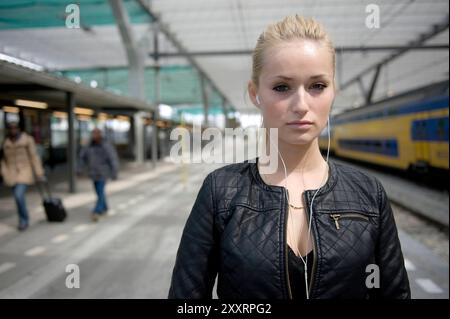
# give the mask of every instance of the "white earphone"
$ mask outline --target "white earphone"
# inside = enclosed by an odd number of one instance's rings
[[[260,102],[259,97],[260,96],[256,95],[256,101],[259,106],[260,104]]]
[[[307,267],[308,259],[308,254],[304,260],[300,254],[300,257],[304,265],[305,284],[306,292],[306,299],[310,299],[309,293],[308,274],[308,265]],[[312,208],[315,198],[318,193],[323,186],[323,185],[317,189],[312,198],[309,209],[309,214],[308,237],[308,242],[311,234]],[[328,144],[326,158],[327,167],[328,165],[330,145],[330,117],[328,116],[327,126]],[[272,144],[270,133],[269,134],[269,143],[275,147],[282,162],[284,168],[285,176],[285,181],[287,182],[287,169],[281,154],[276,146]],[[256,100],[259,106],[260,103],[258,95],[256,95]],[[263,117],[262,119],[262,125],[263,123]],[[287,183],[285,188],[287,189]],[[289,202],[289,197],[288,199]],[[289,196],[289,192],[288,195]]]

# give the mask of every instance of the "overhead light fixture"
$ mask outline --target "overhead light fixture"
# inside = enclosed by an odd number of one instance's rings
[[[40,65],[14,57],[7,55],[3,53],[0,53],[0,60],[2,60],[11,63],[21,66],[38,71],[43,71],[44,69],[44,67]]]
[[[55,111],[51,114],[55,117],[60,118],[67,118],[67,113],[58,111]]]
[[[97,116],[97,119],[102,120],[107,120],[108,118],[108,114],[106,113],[101,112],[101,114],[100,112]]]
[[[170,119],[173,117],[174,113],[174,111],[172,107],[168,105],[164,104],[159,104],[159,108],[158,106],[159,112],[159,116],[166,119]]]
[[[90,109],[87,108],[75,107],[74,110],[75,113],[79,115],[86,115],[90,116],[94,114],[94,111]]]
[[[87,115],[77,115],[77,119],[79,120],[86,121],[90,121],[91,119],[91,117]]]
[[[48,104],[44,102],[40,102],[28,100],[18,99],[16,101],[15,99],[15,104],[19,106],[31,107],[32,108],[46,109],[48,108]]]
[[[116,117],[117,120],[129,122],[129,118],[130,117],[126,116],[119,115],[117,116]]]
[[[14,106],[3,106],[3,110],[4,112],[13,113],[19,113],[19,108]]]

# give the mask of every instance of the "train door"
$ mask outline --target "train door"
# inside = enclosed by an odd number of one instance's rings
[[[427,170],[430,162],[431,157],[430,150],[430,131],[429,122],[427,119],[429,115],[423,113],[418,116],[418,118],[412,122],[412,139],[414,144],[415,150],[415,163],[413,163],[414,168],[418,170],[423,172]]]

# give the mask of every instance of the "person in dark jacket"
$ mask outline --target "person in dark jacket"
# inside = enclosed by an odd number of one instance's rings
[[[108,208],[105,190],[106,183],[108,179],[117,180],[119,164],[117,153],[114,147],[107,141],[103,138],[101,130],[96,127],[92,132],[91,143],[80,150],[78,172],[80,175],[84,168],[87,168],[88,174],[92,180],[97,196],[97,201],[92,213],[92,217],[93,221],[98,221],[99,216],[107,214]]]
[[[267,148],[270,154],[269,161],[280,160],[271,173],[260,159],[226,166],[210,173],[204,181],[184,228],[176,258],[168,294],[168,298],[211,298],[217,275],[217,297],[228,299],[329,299],[410,298],[410,287],[393,213],[383,186],[376,178],[349,166],[324,159],[320,152],[317,138],[326,127],[329,136],[329,116],[335,95],[335,55],[333,45],[323,27],[314,20],[295,15],[269,26],[258,40],[253,55],[252,77],[247,88],[252,101],[261,111],[264,128],[277,129],[278,137],[274,139],[267,135]]]

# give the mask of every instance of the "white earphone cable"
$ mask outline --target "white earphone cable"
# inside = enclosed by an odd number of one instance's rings
[[[304,274],[305,274],[305,278],[306,298],[309,299],[308,269],[307,265],[308,259],[308,255],[305,256],[304,260],[300,253],[300,257],[304,265],[305,269]],[[315,197],[323,186],[322,184],[316,191],[312,198],[309,211],[309,220],[308,231],[307,244],[309,243],[310,235],[311,234],[312,208]],[[287,169],[283,158],[277,147],[273,143],[271,139],[270,132],[269,135],[269,141],[270,145],[274,146],[282,162],[284,168],[285,176],[285,186],[287,193],[288,199],[289,203],[289,194],[287,186]],[[327,168],[328,166],[329,155],[330,145],[330,119],[328,115],[327,127],[328,141],[327,153],[326,158]],[[260,104],[258,96],[255,97],[259,105]],[[325,180],[326,173],[324,177]],[[263,124],[263,117],[262,122]],[[267,132],[266,135],[267,137]],[[323,180],[322,183],[323,185]]]

